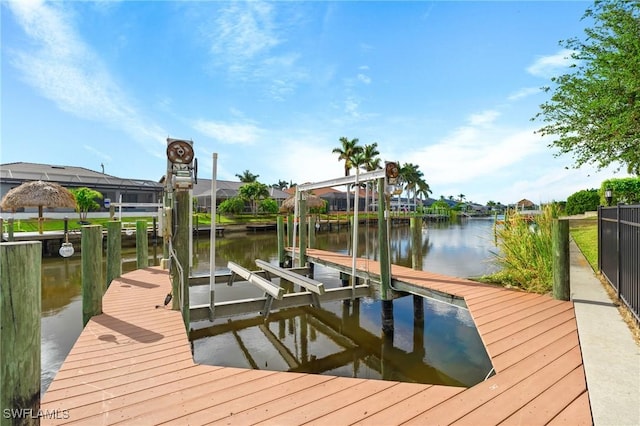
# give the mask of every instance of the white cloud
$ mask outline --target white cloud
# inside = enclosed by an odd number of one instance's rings
[[[486,126],[487,120],[493,120],[493,114],[478,114],[472,121],[475,125],[460,127],[437,143],[416,152],[412,156],[413,162],[422,165],[428,181],[432,187],[440,185],[449,186],[456,184],[472,184],[474,180],[496,175],[502,170],[514,165],[529,156],[542,150],[545,146],[540,137],[534,134],[532,129],[510,129],[502,127],[492,127]]]
[[[88,145],[84,144],[86,145],[83,145],[84,149],[95,155],[100,158],[106,161],[111,161],[112,157],[109,155],[99,150],[92,146]]]
[[[529,87],[527,88],[523,88],[514,92],[509,95],[507,99],[510,101],[515,101],[533,95],[540,93],[541,89],[536,87]]]
[[[273,8],[269,3],[256,1],[247,3],[231,3],[227,8],[223,9],[215,22],[215,28],[211,37],[212,44],[211,48],[214,53],[224,55],[226,60],[243,69],[246,60],[267,52],[281,42],[275,31],[272,14]]]
[[[364,74],[360,73],[357,75],[357,79],[361,82],[368,85],[372,81],[370,77]]]
[[[344,112],[349,116],[353,118],[357,118],[361,116],[358,110],[359,108],[359,101],[356,99],[352,97],[348,97],[344,102]]]
[[[332,153],[332,148],[322,136],[310,135],[302,135],[297,137],[291,137],[284,139],[275,152],[277,156],[271,161],[263,162],[269,165],[272,170],[266,173],[272,176],[274,182],[280,179],[288,180],[293,179],[295,183],[316,182],[332,179],[344,175],[344,169],[343,162],[338,161],[338,156]],[[338,146],[338,141],[333,145]]]
[[[269,2],[254,1],[250,2],[234,2],[222,9],[215,20],[206,30],[214,63],[218,66],[226,68],[230,78],[235,80],[255,82],[263,85],[262,93],[272,99],[280,101],[294,94],[299,82],[309,80],[309,71],[298,65],[301,55],[297,52],[283,52],[286,40],[283,29],[277,24],[277,4]],[[273,53],[277,47],[279,52]]]
[[[197,120],[192,124],[193,128],[205,135],[222,143],[235,144],[242,144],[249,145],[253,144],[258,140],[259,136],[262,132],[260,128],[252,124],[240,123],[225,123],[203,120]]]
[[[575,63],[575,60],[571,58],[573,51],[568,49],[564,49],[553,55],[539,57],[534,63],[527,68],[527,72],[535,76],[540,77],[549,78],[565,71],[566,68]]]
[[[495,110],[487,110],[477,114],[472,114],[469,121],[472,126],[485,126],[489,125],[494,122],[497,117],[501,116],[499,112]]]
[[[166,132],[153,123],[146,122],[132,105],[123,91],[112,79],[100,58],[82,39],[73,26],[72,15],[67,12],[63,3],[42,3],[37,1],[7,2],[18,23],[35,44],[35,48],[16,53],[11,62],[21,72],[24,80],[39,91],[41,95],[51,100],[62,110],[82,118],[103,123],[115,128],[123,130],[155,156],[160,157],[164,155],[160,147],[164,145],[164,136]]]

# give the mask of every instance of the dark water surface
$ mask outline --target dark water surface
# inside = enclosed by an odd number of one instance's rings
[[[324,303],[321,310],[309,307],[292,309],[272,314],[266,322],[261,317],[251,316],[191,324],[196,329],[207,328],[207,332],[214,335],[193,341],[195,361],[203,363],[284,371],[302,371],[342,376],[463,385],[469,386],[483,379],[492,367],[471,318],[466,310],[442,303],[423,299],[424,319],[414,324],[413,297],[405,297],[394,301],[394,331],[392,340],[381,332],[381,310],[379,301],[366,299],[345,304],[341,302]],[[46,390],[82,330],[81,283],[80,255],[68,259],[43,258],[42,270],[42,391]],[[420,253],[421,269],[461,277],[479,276],[492,271],[493,220],[466,220],[459,223],[431,224],[422,233]],[[229,260],[251,269],[256,269],[255,258],[277,263],[277,250],[275,232],[263,233],[230,233],[216,240],[216,266],[219,271],[225,269]],[[392,263],[411,267],[412,252],[409,226],[393,227],[390,234]],[[348,231],[318,233],[316,248],[347,253],[350,245]],[[262,296],[261,292],[249,284],[241,283],[230,287],[222,283],[216,286],[216,301]],[[208,236],[194,240],[193,273],[208,273],[210,244]],[[376,259],[377,228],[360,226],[358,255]],[[338,272],[317,266],[314,276],[328,287],[340,286]],[[123,248],[123,272],[135,269],[135,251]],[[207,303],[208,288],[192,288],[191,304]]]

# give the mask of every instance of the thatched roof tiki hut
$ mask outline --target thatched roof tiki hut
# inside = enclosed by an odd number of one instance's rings
[[[311,194],[306,194],[306,203],[307,209],[321,208],[325,206],[325,200],[315,195]],[[281,206],[281,210],[291,212],[293,212],[295,207],[295,195],[288,198],[283,202]]]
[[[63,187],[56,183],[50,182],[39,181],[26,182],[17,187],[12,189],[5,195],[0,204],[0,208],[14,211],[19,208],[26,207],[38,207],[38,225],[39,233],[43,234],[42,220],[43,222],[43,207],[51,208],[60,207],[76,208],[76,201],[72,193]]]

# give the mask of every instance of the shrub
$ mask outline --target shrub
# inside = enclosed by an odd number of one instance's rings
[[[102,199],[103,195],[99,191],[91,189],[87,187],[82,187],[78,188],[69,190],[74,196],[76,200],[76,209],[79,215],[81,221],[86,221],[88,212],[98,210],[100,206],[96,199]]]
[[[504,222],[500,224],[496,223],[496,234],[499,251],[494,253],[496,262],[502,267],[501,271],[489,278],[491,280],[517,287],[534,293],[546,293],[551,291],[553,282],[552,261],[552,227],[553,219],[557,218],[559,208],[555,203],[543,207],[541,214],[534,216],[523,214],[510,210],[506,212]]]
[[[278,206],[277,201],[272,198],[266,198],[268,199],[264,199],[259,202],[258,210],[263,213],[267,213],[272,214],[278,213]]]
[[[240,197],[234,197],[227,199],[220,203],[218,207],[218,211],[223,214],[237,214],[241,213],[244,209],[245,205],[245,201]]]
[[[597,210],[600,200],[600,195],[596,189],[589,189],[576,192],[567,198],[566,207],[566,214],[570,215],[581,214],[585,213],[587,211],[593,211]]]
[[[640,177],[636,177],[634,178],[627,178],[611,179],[603,181],[600,194],[601,196],[601,203],[606,206],[606,201],[604,197],[605,191],[608,188],[612,189],[612,193],[613,197],[612,201],[612,205],[615,205],[619,202],[630,204],[635,204],[640,203]]]

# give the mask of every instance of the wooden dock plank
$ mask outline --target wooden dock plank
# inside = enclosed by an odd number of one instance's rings
[[[556,416],[547,424],[551,426],[560,425],[572,425],[576,426],[589,425],[593,425],[593,420],[592,418],[590,404],[587,391],[578,397],[557,416]]]
[[[448,424],[454,422],[503,393],[508,393],[515,396],[515,392],[511,392],[514,386],[526,378],[536,373],[576,347],[576,342],[571,337],[566,337],[554,345],[547,346],[531,356],[524,359],[521,365],[507,369],[483,382],[465,390],[454,397],[415,417],[408,424],[418,425],[427,423]]]
[[[592,423],[592,419],[572,302],[557,302],[550,298],[394,265],[391,272],[394,279],[464,298],[497,373],[487,380],[469,388],[416,384],[199,365],[195,365],[180,313],[166,308],[162,304],[171,287],[166,272],[156,268],[147,268],[129,273],[112,283],[103,300],[103,314],[92,319],[83,332],[42,400],[42,409],[68,410],[69,419],[43,418],[41,424],[58,424],[69,422],[76,424],[301,424],[423,424],[427,423],[494,424]],[[329,267],[334,264],[351,269],[351,257],[310,249],[308,253]],[[378,261],[358,259],[358,269],[379,275]]]
[[[248,408],[239,412],[208,424],[235,424],[239,425],[254,424],[266,421],[273,417],[277,416],[286,412],[312,403],[324,397],[361,385],[365,381],[362,379],[348,379],[341,377],[336,377],[331,380],[326,380],[322,382],[287,395],[283,395],[276,399],[266,404],[256,405],[252,404],[247,406]]]
[[[512,335],[533,325],[540,323],[550,316],[554,316],[566,311],[572,311],[572,305],[568,304],[561,305],[555,306],[546,311],[543,311],[537,314],[521,318],[511,323],[509,327],[505,327],[489,332],[485,332],[482,336],[483,341],[487,346],[493,343]]]
[[[353,424],[362,425],[387,425],[402,424],[423,413],[431,408],[449,400],[456,395],[464,393],[465,388],[441,386],[431,386],[420,392],[383,410],[377,412]]]
[[[394,382],[378,380],[364,380],[363,382],[316,399],[312,399],[309,404],[295,408],[287,409],[284,403],[285,409],[282,413],[278,415],[257,423],[263,425],[271,425],[278,426],[284,424],[293,424],[297,425],[306,423],[317,419],[331,412],[336,409],[342,408],[367,398],[393,386]],[[343,418],[343,421],[346,425],[352,423],[360,417],[354,418]],[[304,391],[299,393],[303,396]]]
[[[574,370],[581,365],[582,359],[579,346],[571,350],[513,386],[508,393],[502,393],[458,420],[453,424],[460,425],[497,424],[503,421],[523,406],[529,403],[556,383],[560,382]],[[559,413],[564,407],[557,407],[558,411],[554,415]]]
[[[382,390],[373,395],[368,398],[353,402],[346,406],[336,409],[334,408],[331,412],[310,421],[304,424],[321,426],[320,425],[332,426],[342,424],[360,422],[367,418],[381,411],[391,407],[425,390],[425,385],[407,383],[397,383],[392,386]],[[344,420],[351,419],[347,421]]]
[[[194,426],[219,421],[226,418],[228,423],[236,423],[236,419],[241,419],[245,414],[238,417],[238,414],[250,408],[268,404],[286,395],[291,395],[303,390],[334,379],[334,377],[308,374],[278,374],[273,376],[234,387],[233,389],[215,390],[205,396],[197,406],[181,407],[181,416],[161,424],[183,425],[188,424]]]
[[[583,366],[575,368],[572,372],[561,380],[552,385],[548,390],[538,396],[528,403],[524,405],[501,423],[501,425],[523,425],[539,423],[547,423],[562,412],[567,407],[571,405],[578,397],[586,392],[586,382]]]

